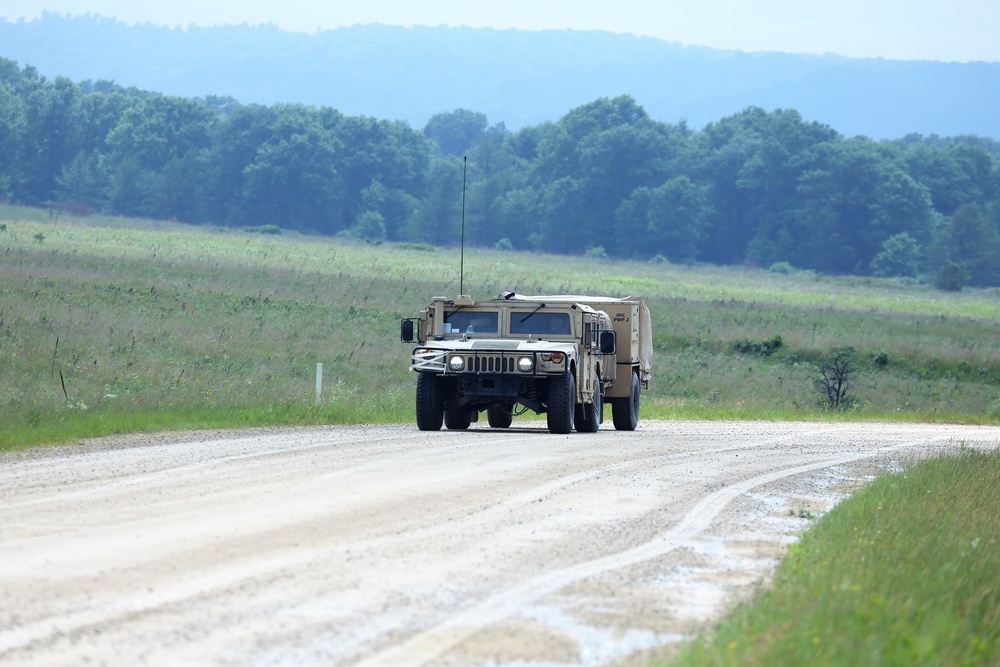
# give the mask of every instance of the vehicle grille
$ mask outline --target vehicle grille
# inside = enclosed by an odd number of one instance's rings
[[[467,359],[467,366],[470,371],[475,372],[509,373],[515,371],[515,360],[513,356],[477,355]]]

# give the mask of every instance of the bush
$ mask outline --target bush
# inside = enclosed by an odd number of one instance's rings
[[[871,269],[874,276],[881,277],[913,277],[917,275],[919,268],[920,248],[916,241],[908,234],[904,232],[890,237],[883,243],[882,251],[871,262]]]
[[[787,261],[780,261],[771,265],[768,270],[769,272],[784,275],[792,275],[797,273],[797,269]]]
[[[243,230],[248,233],[266,234],[273,235],[280,235],[284,232],[278,225],[270,224],[247,227]]]
[[[435,252],[435,247],[429,244],[408,242],[404,242],[396,245],[397,248],[401,249],[418,251],[423,252]]]
[[[775,335],[773,338],[761,341],[754,341],[747,339],[739,340],[733,343],[733,349],[741,354],[753,354],[766,357],[771,355],[783,346],[783,341],[780,335]]]
[[[942,266],[935,275],[933,283],[936,288],[944,291],[953,292],[961,291],[964,286],[970,281],[970,275],[964,263],[958,263],[948,260]]]
[[[355,225],[350,231],[351,235],[357,238],[365,240],[377,241],[384,240],[387,234],[384,218],[379,212],[368,210],[358,216]]]
[[[891,361],[891,357],[889,353],[884,351],[876,351],[871,354],[871,361],[874,366],[881,369],[887,367]]]
[[[585,256],[589,258],[605,259],[607,256],[605,248],[602,246],[592,246],[585,251]]]
[[[508,252],[512,252],[514,249],[513,245],[509,239],[505,237],[499,240],[494,246],[496,250],[501,251]]]

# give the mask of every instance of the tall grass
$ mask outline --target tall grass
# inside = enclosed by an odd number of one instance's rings
[[[1000,452],[968,451],[961,455],[922,462],[897,475],[883,476],[831,510],[793,548],[777,570],[773,586],[725,617],[708,635],[695,641],[674,661],[661,663],[688,667],[774,665],[878,665],[908,667],[912,665],[1000,665],[1000,495]]]
[[[44,211],[0,206],[0,356],[0,448],[72,439],[108,430],[264,423],[281,412],[288,423],[313,420],[405,421],[412,418],[413,377],[407,371],[408,348],[398,342],[398,319],[415,314],[434,295],[456,295],[459,281],[458,250],[362,243],[294,234],[266,235],[162,222],[100,217],[50,219]],[[464,284],[475,298],[489,298],[503,291],[646,296],[652,310],[655,347],[653,385],[644,398],[644,417],[687,415],[798,418],[822,416],[812,378],[815,362],[834,346],[855,345],[861,362],[852,416],[996,421],[1000,408],[1000,301],[996,291],[968,290],[958,295],[882,280],[778,275],[757,270],[692,267],[467,249]],[[766,357],[736,351],[734,341],[769,339],[779,334],[785,345]],[[318,411],[314,405],[315,365],[324,363],[325,392]]]

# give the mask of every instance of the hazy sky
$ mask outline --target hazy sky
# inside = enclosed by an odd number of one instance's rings
[[[193,0],[0,0],[0,17],[34,19],[44,11],[75,15],[94,14],[117,18],[127,23],[146,22],[171,26],[272,23],[284,29],[309,32],[361,23],[381,23],[395,25],[440,25],[532,29],[595,29],[651,36],[683,44],[749,51],[773,50],[800,53],[836,53],[847,56],[956,61],[1000,61],[1000,0],[512,0],[485,2],[469,0]]]

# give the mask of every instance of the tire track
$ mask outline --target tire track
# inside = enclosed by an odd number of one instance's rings
[[[697,502],[674,527],[649,542],[627,550],[540,575],[493,595],[436,627],[424,631],[401,643],[355,663],[359,667],[404,667],[424,665],[437,658],[483,629],[518,613],[541,598],[576,582],[662,556],[684,545],[707,528],[730,502],[753,489],[793,476],[842,465],[914,447],[912,442],[870,451],[782,469],[760,475],[726,486]],[[949,440],[948,435],[921,444]]]

